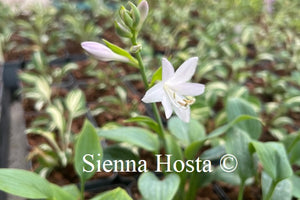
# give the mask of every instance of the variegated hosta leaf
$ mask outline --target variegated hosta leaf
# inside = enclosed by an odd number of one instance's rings
[[[58,129],[61,135],[62,134],[63,134],[65,130],[65,127],[66,123],[63,115],[59,110],[58,108],[52,105],[51,105],[47,107],[46,111],[50,116],[51,117],[53,122]]]
[[[81,90],[77,89],[70,91],[66,98],[65,102],[67,108],[70,113],[70,115],[74,118],[79,116],[85,113],[86,111],[86,102],[84,94]]]
[[[40,93],[42,98],[46,101],[50,101],[51,93],[51,89],[50,84],[42,77],[38,77],[40,78],[37,78],[35,86],[36,92]]]

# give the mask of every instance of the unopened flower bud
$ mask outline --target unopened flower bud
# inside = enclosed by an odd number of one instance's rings
[[[124,21],[124,20],[126,9],[124,6],[121,6],[119,10],[119,14],[120,18]]]
[[[131,16],[130,15],[129,11],[125,11],[124,16],[124,23],[130,28],[134,27],[133,26],[133,20]]]
[[[130,62],[128,58],[115,53],[109,48],[106,46],[102,44],[95,42],[86,41],[81,43],[82,48],[99,60],[104,61],[115,61],[126,62]]]
[[[115,22],[115,27],[117,34],[121,36],[122,37],[132,38],[132,36],[133,36],[131,32],[127,27],[116,21]]]
[[[131,2],[129,2],[130,7],[131,5],[131,10],[130,12],[133,19],[133,26],[134,30],[139,24],[140,20],[140,12],[138,8]]]
[[[138,8],[140,15],[140,21],[138,27],[139,30],[142,26],[144,22],[145,21],[149,11],[149,6],[146,0],[144,0],[138,5],[137,9]]]
[[[142,49],[142,45],[140,44],[136,44],[138,45],[135,45],[130,48],[130,52],[133,53],[137,53]]]

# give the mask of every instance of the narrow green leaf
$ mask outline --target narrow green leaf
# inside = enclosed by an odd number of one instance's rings
[[[180,179],[179,176],[173,173],[172,174],[168,174],[163,180],[159,180],[155,175],[154,173],[150,172],[145,172],[147,173],[143,173],[139,178],[138,183],[139,192],[140,191],[142,195],[144,200],[172,200],[174,197],[178,189],[180,183]]]
[[[157,81],[161,81],[162,79],[162,67],[159,67],[154,73],[152,77],[151,84],[150,82],[149,87],[152,87],[156,82]]]
[[[126,143],[132,144],[145,149],[152,152],[158,152],[159,146],[159,141],[157,135],[155,135],[149,131],[145,129],[134,127],[122,127],[120,128],[108,130],[101,130],[101,128],[98,132],[98,136],[108,139],[120,142],[128,142]]]
[[[121,48],[116,45],[115,45],[104,39],[103,40],[104,42],[107,46],[109,48],[115,53],[128,58],[134,65],[132,65],[138,68],[138,64],[137,60],[133,57],[132,57],[130,53],[129,53],[125,50]]]
[[[160,131],[158,123],[151,118],[147,116],[136,116],[138,117],[133,117],[124,121],[125,122],[132,122],[143,123],[145,124],[150,128],[157,133],[158,132]]]
[[[99,195],[98,195],[91,199],[92,200],[132,200],[132,199],[127,193],[124,189],[118,188],[112,190],[111,191],[105,192]]]
[[[100,141],[98,137],[95,129],[91,123],[87,120],[86,120],[80,133],[75,146],[75,164],[74,162],[76,172],[79,176],[83,182],[87,180],[92,177],[95,173],[97,169],[97,160],[102,160],[103,155],[102,151],[102,147],[100,145]],[[88,160],[90,164],[84,163],[83,158],[87,155],[92,155],[85,158]],[[89,172],[84,172],[84,170],[88,171]],[[95,166],[94,168],[91,166]]]

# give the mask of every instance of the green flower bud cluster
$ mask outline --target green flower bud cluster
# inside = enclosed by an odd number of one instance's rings
[[[133,2],[128,2],[129,7],[130,5],[130,10],[128,10],[123,6],[120,7],[119,12],[119,19],[121,20],[115,20],[115,24],[116,32],[122,37],[131,38],[136,37],[136,36],[145,20],[148,13],[148,4],[146,0],[144,0],[137,6],[132,3]]]

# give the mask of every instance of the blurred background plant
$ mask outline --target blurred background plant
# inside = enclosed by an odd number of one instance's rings
[[[84,93],[78,89],[71,89],[73,90],[63,92],[61,86],[62,87],[63,78],[78,67],[73,63],[67,64],[61,68],[59,73],[54,68],[50,68],[44,54],[40,52],[34,52],[33,59],[26,72],[22,72],[20,75],[20,79],[22,80],[23,86],[21,91],[24,99],[30,99],[34,101],[34,107],[37,112],[36,112],[33,120],[26,131],[29,134],[35,134],[43,137],[44,141],[42,142],[31,151],[28,157],[29,160],[37,159],[39,164],[36,170],[38,172],[45,177],[56,167],[66,167],[68,164],[73,163],[73,149],[75,138],[75,136],[72,131],[72,126],[74,119],[79,117],[86,113],[87,107]]]

